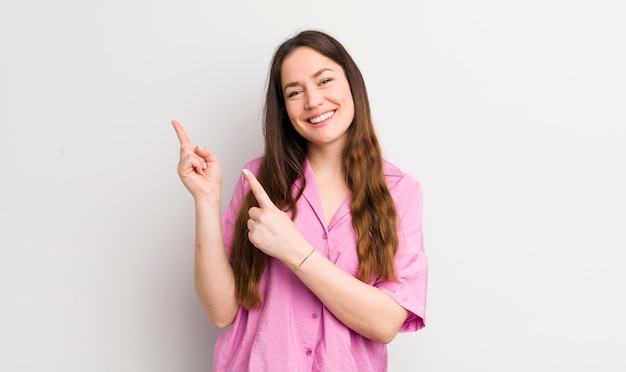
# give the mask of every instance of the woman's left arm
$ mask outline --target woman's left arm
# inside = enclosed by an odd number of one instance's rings
[[[275,206],[253,174],[244,170],[244,174],[260,206],[249,209],[248,236],[253,244],[267,254],[280,260],[293,269],[302,282],[311,290],[338,319],[351,329],[365,337],[383,343],[391,342],[407,318],[408,311],[382,290],[359,280],[345,272],[322,255],[317,253],[314,248],[299,232],[287,214]]]
[[[348,327],[363,336],[382,343],[388,343],[392,341],[407,318],[408,312],[386,293],[382,290],[361,281],[345,272],[322,255],[314,252],[300,267],[296,272],[301,281],[311,290],[338,319]],[[299,261],[294,266],[300,265]]]

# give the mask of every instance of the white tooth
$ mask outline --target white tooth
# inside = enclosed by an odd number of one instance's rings
[[[325,114],[319,116],[310,120],[309,121],[314,124],[318,123],[329,118],[330,117],[334,115],[334,111],[332,111]]]

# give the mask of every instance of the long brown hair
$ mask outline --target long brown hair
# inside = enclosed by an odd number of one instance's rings
[[[303,165],[307,151],[307,141],[295,131],[286,112],[281,79],[281,70],[284,59],[298,47],[310,47],[331,59],[342,67],[350,86],[355,106],[354,119],[348,130],[347,143],[343,153],[343,162],[351,195],[351,213],[357,242],[357,253],[359,261],[359,279],[367,283],[375,279],[395,279],[394,257],[398,246],[395,206],[387,187],[383,169],[383,160],[379,143],[375,134],[364,80],[356,64],[343,46],[334,38],[320,31],[309,30],[301,32],[286,41],[277,48],[271,63],[263,120],[264,124],[265,150],[258,177],[266,192],[277,207],[290,212],[293,220],[297,213],[296,202],[301,196],[305,185]],[[247,222],[249,208],[259,205],[250,191],[244,200],[235,225],[231,258],[236,284],[236,296],[246,309],[256,308],[260,306],[259,282],[268,258],[263,252],[252,245],[248,238]],[[294,195],[291,188],[299,177],[303,181],[300,189]]]

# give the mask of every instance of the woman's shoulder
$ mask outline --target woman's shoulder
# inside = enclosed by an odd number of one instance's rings
[[[414,211],[413,212],[421,210],[421,206],[423,202],[422,187],[419,181],[414,177],[412,175],[405,172],[395,165],[385,160],[383,167],[389,193],[395,202],[399,217],[400,216],[404,216],[409,208]],[[414,208],[417,204],[418,208]]]
[[[383,171],[385,175],[385,177],[400,177],[404,175],[405,173],[398,167],[396,165],[385,159],[383,159]]]
[[[401,185],[405,187],[414,188],[419,188],[420,184],[418,180],[410,174],[405,172],[397,166],[391,162],[383,158],[383,170],[387,183],[387,185],[390,190],[396,187]]]

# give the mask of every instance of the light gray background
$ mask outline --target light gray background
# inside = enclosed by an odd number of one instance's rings
[[[296,32],[311,27],[327,31],[344,43],[361,68],[368,85],[375,121],[385,157],[422,181],[425,201],[425,241],[431,267],[427,329],[398,336],[390,346],[390,371],[622,371],[626,369],[625,233],[626,85],[626,6],[619,0],[439,1],[123,1],[1,0],[0,5],[0,249],[0,371],[209,371],[214,343],[219,333],[205,317],[192,289],[193,204],[176,173],[179,146],[169,120],[179,119],[195,142],[212,148],[222,159],[226,200],[244,162],[262,152],[260,117],[268,66],[275,46]]]

